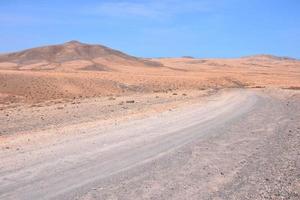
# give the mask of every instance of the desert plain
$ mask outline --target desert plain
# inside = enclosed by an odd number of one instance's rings
[[[101,45],[86,44],[76,41],[71,41],[64,44],[40,47],[14,53],[0,54],[0,199],[256,199],[300,199],[300,61],[292,58],[267,55],[258,55],[227,59],[180,57],[182,58],[138,58]]]

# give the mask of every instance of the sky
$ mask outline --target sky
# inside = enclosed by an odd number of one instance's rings
[[[300,0],[294,0],[168,0],[154,0],[150,1],[138,0],[51,0],[0,0],[0,53],[6,53],[39,46],[63,43],[72,40],[77,40],[85,43],[100,44],[122,51],[135,56],[146,57],[171,57],[190,56],[202,58],[227,58],[258,54],[270,54],[300,58]]]

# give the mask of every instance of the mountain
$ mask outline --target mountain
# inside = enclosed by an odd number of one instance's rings
[[[95,45],[87,44],[76,41],[72,41],[59,45],[53,45],[29,49],[15,53],[3,54],[0,55],[0,69],[30,70],[51,70],[62,71],[85,70],[103,71],[122,70],[122,67],[162,67],[160,63],[128,55],[122,52],[100,45]]]
[[[266,54],[256,54],[258,55],[246,56],[241,58],[250,60],[265,61],[263,60],[268,61],[272,60],[276,61],[288,61],[286,60],[292,61],[296,61],[297,59],[289,57],[282,56],[278,56]]]

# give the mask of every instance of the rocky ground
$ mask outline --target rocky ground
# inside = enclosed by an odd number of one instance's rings
[[[176,199],[300,199],[300,158],[300,115],[300,61],[296,59],[266,55],[260,55],[231,59],[202,59],[189,57],[149,59],[134,57],[101,45],[92,45],[74,41],[62,44],[35,48],[13,53],[0,55],[0,199]]]
[[[300,191],[300,151],[299,147],[300,137],[300,93],[296,90],[260,89],[235,89],[235,90],[179,92],[153,94],[153,96],[120,98],[103,100],[103,106],[101,112],[97,113],[94,104],[100,102],[87,100],[75,106],[81,107],[75,113],[81,110],[92,115],[82,115],[83,121],[70,119],[70,123],[63,121],[56,126],[48,118],[49,126],[43,129],[38,118],[26,118],[21,117],[23,125],[13,129],[9,122],[4,128],[11,134],[1,135],[1,152],[0,157],[2,161],[0,171],[1,182],[0,189],[0,199],[93,199],[299,199]],[[131,111],[124,113],[124,118],[116,123],[112,120],[105,121],[100,113],[106,110],[106,101],[113,109],[120,110],[119,105],[121,101]],[[57,104],[44,107],[30,107],[26,109],[41,109],[39,112],[50,113],[65,112],[72,105],[71,101],[64,109],[57,109]],[[148,102],[146,109],[144,105],[146,98]],[[11,121],[17,115],[11,115]],[[31,124],[36,119],[39,123]],[[28,130],[22,130],[23,126]],[[160,96],[157,101],[156,95]],[[143,102],[142,106],[137,105]]]

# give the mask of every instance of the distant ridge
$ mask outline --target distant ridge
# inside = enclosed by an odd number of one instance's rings
[[[194,57],[190,56],[182,56],[182,58],[194,59]]]
[[[278,56],[267,54],[256,54],[258,55],[245,56],[241,58],[251,59],[255,59],[266,60],[264,59],[273,60],[294,60],[296,61],[297,59],[289,57],[283,56]]]
[[[4,69],[5,64],[10,68],[21,70],[48,70],[52,69],[59,70],[73,70],[77,69],[88,70],[111,70],[110,67],[116,65],[127,65],[147,67],[158,67],[162,65],[160,63],[128,55],[120,51],[112,49],[102,45],[94,45],[82,43],[78,41],[73,40],[63,44],[46,46],[29,49],[13,53],[4,54],[0,55],[0,68]]]

